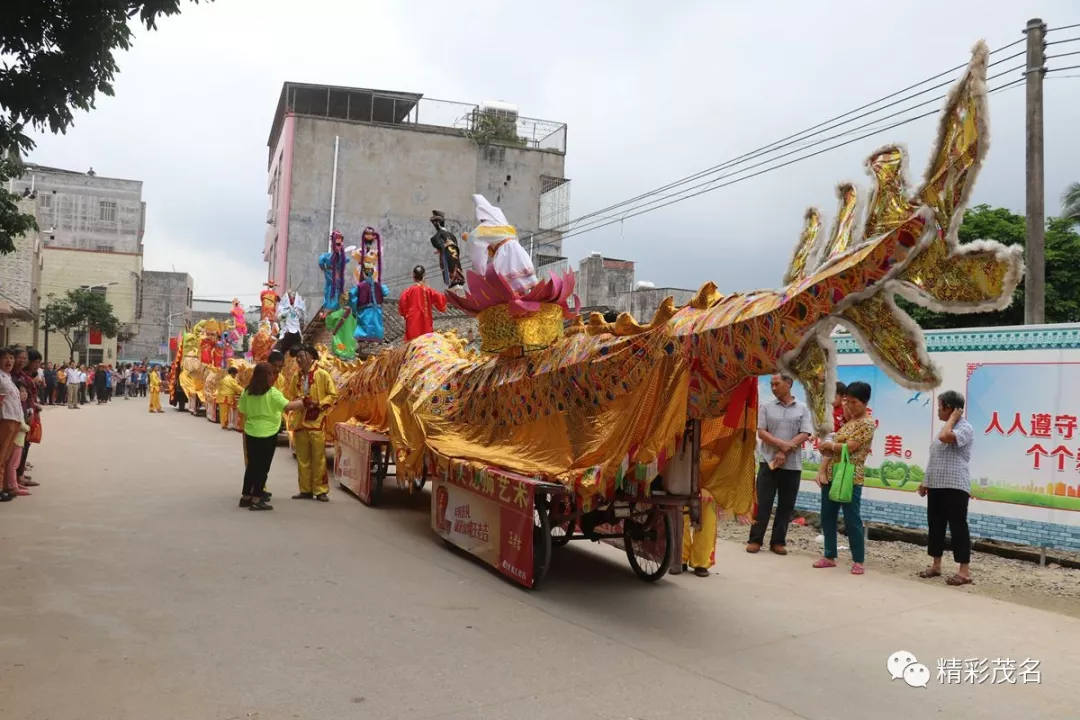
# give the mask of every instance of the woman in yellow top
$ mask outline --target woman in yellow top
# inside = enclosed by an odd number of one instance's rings
[[[261,362],[255,366],[248,387],[241,392],[238,405],[244,431],[244,448],[246,463],[240,507],[247,507],[254,512],[274,509],[269,503],[270,493],[265,492],[265,486],[275,452],[283,412],[303,408],[302,401],[289,402],[280,391],[273,386],[275,370],[268,362]]]
[[[158,367],[155,365],[152,369],[149,375],[149,413],[163,413],[160,402],[161,380]]]
[[[325,426],[327,413],[336,399],[336,388],[329,373],[317,365],[318,352],[311,344],[302,344],[297,350],[296,358],[300,370],[291,380],[287,397],[303,403],[303,409],[292,413],[289,427],[294,433],[294,447],[298,465],[298,478],[299,492],[292,499],[313,499],[323,502],[328,502],[329,484],[327,475]]]
[[[231,408],[243,391],[236,379],[238,372],[237,367],[230,367],[219,383],[215,396],[221,429],[229,429],[229,419]]]
[[[864,574],[865,547],[864,528],[861,516],[861,496],[864,480],[866,459],[871,449],[875,428],[874,420],[867,414],[867,406],[871,397],[871,386],[864,382],[855,382],[847,386],[843,402],[844,416],[846,420],[833,441],[822,442],[819,447],[825,458],[816,480],[821,490],[821,525],[824,538],[824,556],[814,563],[814,568],[826,568],[835,567],[838,554],[837,543],[837,517],[842,506],[853,563],[851,573],[857,575]],[[843,504],[833,502],[829,497],[829,486],[833,464],[840,456],[846,444],[850,462],[855,466],[853,491],[851,502]]]

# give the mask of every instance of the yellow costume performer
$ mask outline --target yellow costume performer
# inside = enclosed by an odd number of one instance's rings
[[[290,400],[304,399],[305,409],[292,412],[290,427],[294,434],[294,447],[298,465],[298,477],[299,493],[293,499],[312,498],[324,501],[328,499],[329,485],[327,474],[325,429],[327,415],[337,398],[337,391],[331,375],[315,363],[317,356],[310,348],[298,352],[299,372],[290,381],[287,396]]]
[[[156,368],[149,373],[149,413],[163,413],[160,400],[161,384],[160,374]]]
[[[220,424],[223,429],[228,429],[231,409],[235,404],[238,397],[242,393],[243,389],[231,373],[226,373],[222,378],[218,386],[215,399],[216,399]]]
[[[694,569],[699,575],[707,575],[707,570],[715,564],[715,555],[717,531],[717,506],[710,493],[702,490],[701,495],[701,530],[693,531],[688,513],[683,514],[682,565]]]

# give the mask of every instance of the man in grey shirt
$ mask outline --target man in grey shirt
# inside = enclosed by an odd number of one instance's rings
[[[794,509],[801,482],[802,468],[801,448],[814,431],[809,409],[792,396],[792,378],[779,374],[771,376],[770,386],[775,399],[760,404],[758,416],[758,436],[762,443],[761,452],[762,456],[757,477],[757,511],[746,549],[748,553],[757,553],[762,547],[775,497],[777,506],[770,541],[771,552],[786,556],[786,534]]]

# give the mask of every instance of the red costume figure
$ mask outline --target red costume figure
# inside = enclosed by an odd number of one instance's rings
[[[403,292],[399,300],[399,314],[405,319],[406,329],[404,341],[408,342],[422,335],[433,331],[432,307],[441,312],[445,311],[447,303],[445,295],[427,286],[424,282],[425,270],[423,266],[416,266],[413,271],[414,285]]]
[[[260,305],[261,319],[266,320],[272,323],[276,320],[277,306],[280,297],[274,289],[277,284],[272,280],[265,283],[266,289],[260,293]]]

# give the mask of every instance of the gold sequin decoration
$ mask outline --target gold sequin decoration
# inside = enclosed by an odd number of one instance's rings
[[[522,317],[511,316],[507,305],[496,305],[486,309],[478,315],[478,322],[481,339],[481,348],[484,353],[519,355],[524,352],[531,352],[548,347],[564,335],[562,308],[554,304],[542,304],[539,310]]]
[[[808,262],[818,241],[821,225],[820,213],[815,208],[809,208],[804,217],[804,226],[793,258],[783,281],[785,285],[796,283],[805,278],[808,273]]]
[[[843,253],[851,246],[856,219],[857,190],[852,184],[843,184],[838,187],[838,195],[840,199],[840,204],[834,228],[824,255],[827,259]]]
[[[809,339],[795,359],[789,365],[789,369],[804,388],[806,393],[807,402],[816,428],[827,427],[828,407],[826,401],[827,380],[830,357],[815,337]]]
[[[998,258],[994,250],[990,249],[954,254],[950,257],[948,243],[940,236],[915,258],[900,276],[901,281],[916,288],[928,297],[945,304],[979,305],[999,299],[1007,290],[1005,283],[1012,264],[1007,260]]]
[[[909,328],[901,323],[898,314],[903,312],[893,307],[879,294],[850,307],[841,314],[860,331],[859,343],[873,356],[876,364],[887,365],[909,381],[925,386],[936,386],[940,381],[932,365],[924,362],[921,344]]]
[[[867,164],[876,181],[876,187],[868,209],[863,238],[868,239],[876,237],[892,230],[900,225],[915,212],[915,208],[908,199],[906,183],[903,173],[904,154],[901,148],[891,146],[870,157]]]
[[[946,110],[945,118],[939,131],[939,141],[926,182],[920,193],[919,200],[934,208],[939,226],[947,232],[956,213],[962,210],[961,204],[968,182],[974,180],[972,169],[976,167],[980,145],[978,114],[981,110],[980,96],[977,92],[970,69]]]

